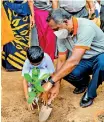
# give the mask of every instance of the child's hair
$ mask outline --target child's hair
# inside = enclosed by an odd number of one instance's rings
[[[31,63],[37,63],[41,62],[44,56],[44,53],[41,47],[37,46],[31,46],[27,51],[27,57]]]

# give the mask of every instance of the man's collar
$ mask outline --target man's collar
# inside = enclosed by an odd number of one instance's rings
[[[72,17],[73,25],[73,35],[74,37],[77,33],[78,27],[78,21],[76,17]]]

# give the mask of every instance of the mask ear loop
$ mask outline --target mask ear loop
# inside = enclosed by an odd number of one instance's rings
[[[67,19],[64,19],[63,22],[67,24]]]

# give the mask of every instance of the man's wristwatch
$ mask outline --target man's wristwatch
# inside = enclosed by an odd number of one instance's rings
[[[53,86],[55,83],[52,79],[51,75],[48,80]]]

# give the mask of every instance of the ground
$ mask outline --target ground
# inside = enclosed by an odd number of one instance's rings
[[[83,94],[77,95],[72,94],[74,87],[65,81],[62,82],[64,83],[62,83],[59,96],[57,97],[53,103],[53,110],[51,114],[51,115],[47,121],[48,122],[104,122],[104,84],[101,86],[100,87],[97,92],[98,92],[98,97],[94,100],[94,104],[90,107],[86,108],[81,108],[79,105],[80,100]],[[24,96],[22,82],[21,72],[6,72],[6,71],[2,69],[2,84],[1,82],[2,90],[2,122],[38,122],[38,113],[37,109],[33,111],[29,111],[27,108],[27,105],[25,99],[24,101]],[[97,118],[97,114],[99,113],[99,115]],[[101,112],[103,113],[100,113]]]

